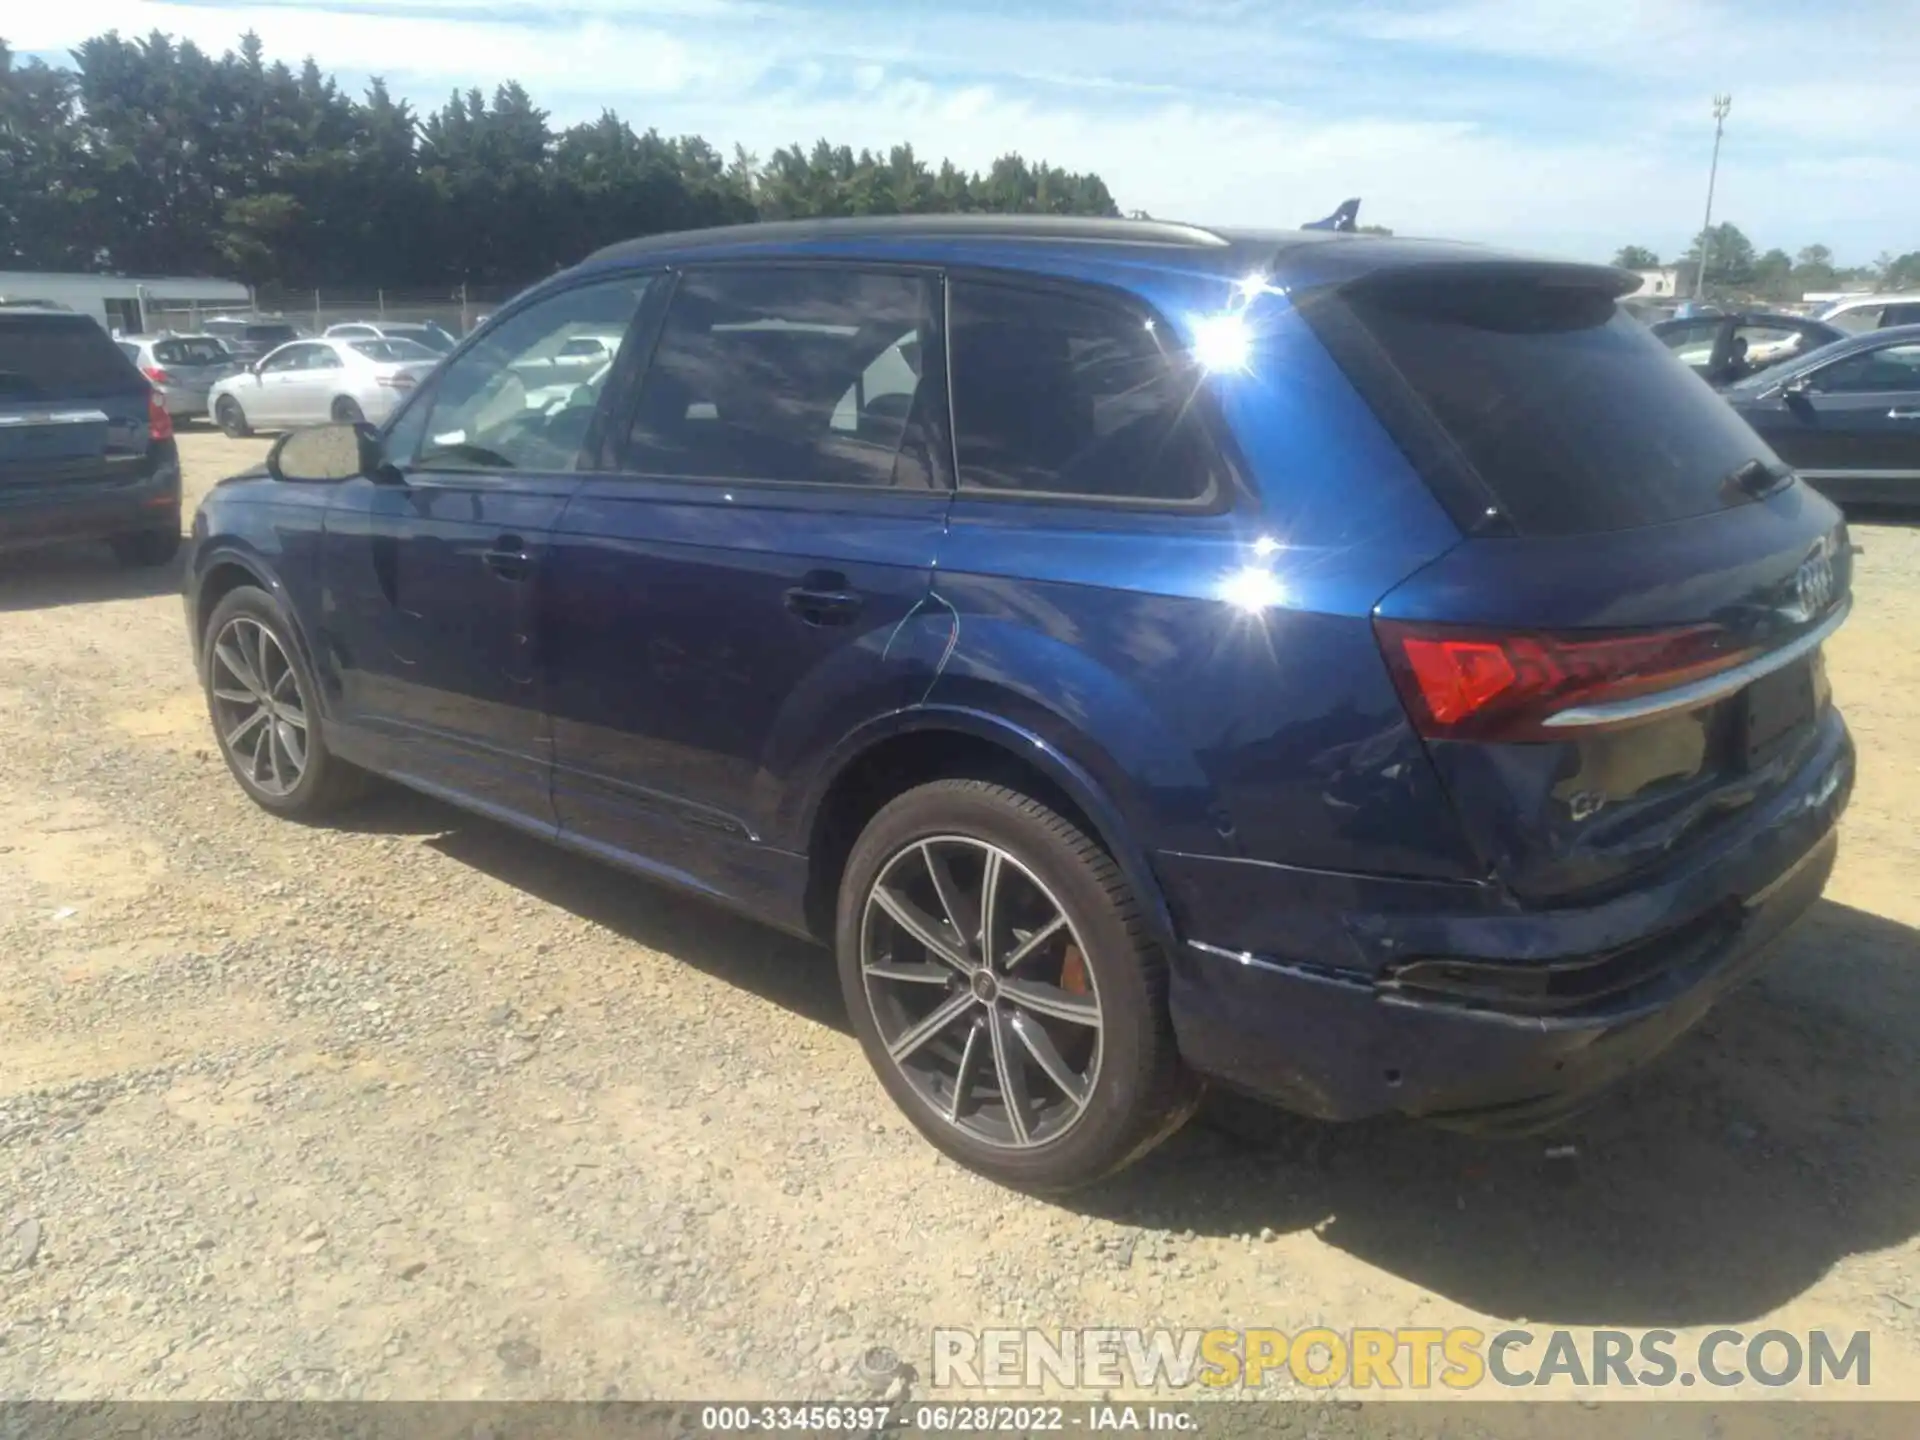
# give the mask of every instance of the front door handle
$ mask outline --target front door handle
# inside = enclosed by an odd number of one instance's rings
[[[786,609],[813,627],[849,623],[864,605],[864,597],[849,586],[845,576],[835,572],[813,572],[803,577],[800,584],[783,592]]]
[[[524,581],[532,573],[532,560],[527,550],[526,543],[520,536],[508,534],[498,537],[491,548],[483,553],[483,561],[494,574],[509,581]]]

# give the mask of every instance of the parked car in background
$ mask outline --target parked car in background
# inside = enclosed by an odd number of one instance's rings
[[[1832,303],[1820,311],[1818,318],[1848,333],[1858,333],[1897,326],[1920,324],[1920,293],[1906,292],[1889,294],[1850,296]]]
[[[345,322],[329,326],[324,332],[324,339],[406,339],[442,355],[450,353],[457,345],[456,338],[434,323],[392,322]]]
[[[213,335],[171,334],[156,338],[134,337],[116,341],[122,352],[154,387],[168,413],[176,420],[200,417],[208,414],[210,386],[243,368],[242,363]]]
[[[234,317],[219,317],[206,320],[202,327],[204,332],[221,340],[238,359],[248,361],[261,358],[278,346],[299,338],[301,333],[293,324],[280,320]]]
[[[1669,319],[1655,323],[1651,329],[1685,364],[1717,387],[1732,384],[1844,337],[1846,332],[1821,321],[1780,313],[1744,311],[1726,314]]]
[[[1920,504],[1920,324],[1871,331],[1846,339],[1725,390],[1726,398],[1802,479],[1838,501]]]
[[[209,395],[212,417],[229,435],[242,436],[257,428],[280,429],[333,421],[381,423],[441,358],[430,350],[404,339],[309,339],[283,345],[249,367],[214,384]]]
[[[1092,1181],[1142,1154],[1186,1118],[1202,1075],[1329,1120],[1398,1112],[1505,1130],[1541,1125],[1660,1050],[1741,979],[1825,885],[1854,761],[1819,655],[1852,603],[1845,523],[1619,304],[1621,272],[1434,242],[1327,232],[1240,234],[1158,222],[976,215],[768,224],[617,244],[523,295],[426,380],[384,429],[323,425],[282,439],[264,470],[216,486],[197,513],[185,605],[216,742],[243,791],[278,815],[317,812],[369,770],[835,946],[851,1025],[888,1094],[935,1145],[1000,1181],[1048,1189]],[[530,404],[524,376],[589,336],[619,336],[613,366],[554,405]]]
[[[181,486],[178,453],[170,417],[153,386],[131,364],[92,317],[66,309],[21,305],[0,308],[0,551],[70,540],[106,540],[124,565],[162,565],[173,557],[181,540]]]

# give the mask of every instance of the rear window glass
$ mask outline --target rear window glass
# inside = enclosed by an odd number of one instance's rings
[[[123,393],[142,388],[147,384],[100,326],[86,317],[0,315],[0,399],[58,399]]]
[[[920,335],[931,319],[933,293],[928,282],[906,275],[786,268],[688,274],[677,289],[641,392],[629,443],[629,464],[645,473],[689,477],[918,488],[929,484],[923,438],[910,422],[921,375]]]
[[[225,362],[229,358],[227,350],[215,339],[174,339],[158,342],[154,347],[154,356],[161,364],[190,365],[211,365]]]
[[[963,490],[1179,503],[1203,501],[1216,492],[1216,461],[1194,401],[1200,378],[1189,368],[1163,352],[1146,317],[1102,297],[955,281],[950,300],[954,406],[960,483]]]
[[[455,343],[452,337],[430,326],[414,327],[390,327],[386,332],[387,338],[421,346],[437,354],[449,353],[454,347]]]
[[[351,349],[359,355],[380,362],[416,362],[437,360],[436,353],[411,340],[395,338],[380,340],[355,340],[348,342]]]
[[[1725,482],[1732,473],[1768,452],[1743,419],[1676,361],[1675,354],[1599,290],[1509,278],[1483,280],[1456,276],[1371,286],[1328,308],[1310,306],[1307,313],[1403,447],[1436,484],[1462,525],[1478,525],[1457,482],[1463,469],[1492,497],[1516,532],[1537,535],[1592,533],[1649,526],[1711,512],[1747,498]]]
[[[247,325],[244,331],[244,338],[249,341],[277,344],[285,343],[297,338],[297,332],[292,325]]]

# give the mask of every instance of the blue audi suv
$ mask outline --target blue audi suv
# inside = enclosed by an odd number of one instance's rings
[[[608,248],[515,299],[461,346],[382,428],[330,425],[285,436],[264,468],[218,485],[194,520],[184,599],[217,742],[245,793],[276,814],[309,816],[379,775],[834,946],[851,1023],[888,1094],[937,1147],[1002,1182],[1045,1191],[1099,1179],[1176,1129],[1209,1081],[1330,1121],[1394,1112],[1506,1132],[1548,1124],[1684,1032],[1821,893],[1855,766],[1820,651],[1850,609],[1851,548],[1842,517],[1617,303],[1631,276],[1460,245],[1334,233],[1239,234],[1156,222],[967,216],[776,224],[649,238]]]

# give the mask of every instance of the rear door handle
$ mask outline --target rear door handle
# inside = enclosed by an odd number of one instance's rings
[[[864,596],[849,587],[844,576],[833,572],[816,572],[803,577],[801,584],[784,591],[785,607],[809,625],[820,626],[849,623],[864,605]]]
[[[532,571],[532,561],[523,538],[509,534],[498,537],[493,546],[482,554],[483,561],[492,572],[504,579],[517,582],[526,580]]]

